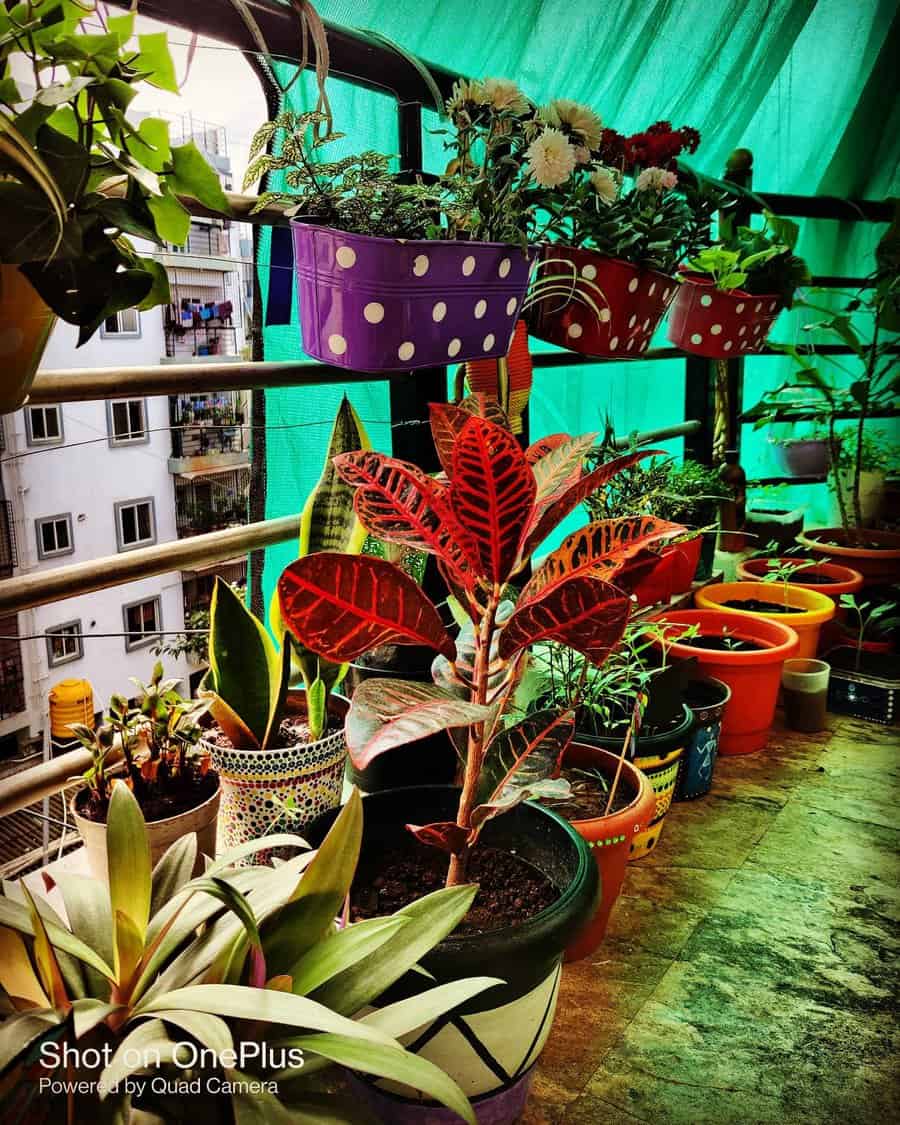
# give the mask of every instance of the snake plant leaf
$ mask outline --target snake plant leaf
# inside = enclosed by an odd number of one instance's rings
[[[290,972],[297,960],[327,934],[349,891],[358,860],[362,840],[363,818],[362,801],[358,790],[354,788],[312,861],[304,873],[288,903],[269,922],[264,948],[270,975]]]
[[[113,918],[120,912],[129,919],[142,946],[147,929],[150,913],[152,875],[149,843],[143,816],[137,801],[132,792],[124,782],[116,781],[113,786],[107,821],[107,852],[110,901]]]
[[[0,987],[9,997],[17,1009],[50,1007],[50,1001],[33,967],[24,942],[20,934],[11,929],[4,927],[0,929]]]

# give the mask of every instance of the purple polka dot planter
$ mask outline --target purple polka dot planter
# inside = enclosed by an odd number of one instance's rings
[[[543,248],[534,289],[534,300],[529,315],[529,328],[532,335],[580,354],[613,359],[637,359],[648,349],[650,340],[678,287],[675,279],[665,274],[602,255],[593,250],[551,245]]]
[[[734,356],[757,353],[763,348],[773,324],[784,306],[776,294],[752,295],[739,290],[725,291],[717,289],[710,278],[689,275],[681,283],[670,314],[668,337],[671,342],[685,351],[712,359],[726,359]]]
[[[506,356],[528,285],[534,251],[497,243],[391,239],[360,235],[294,221],[293,232],[303,350],[323,362],[365,372],[403,371],[477,359]]]

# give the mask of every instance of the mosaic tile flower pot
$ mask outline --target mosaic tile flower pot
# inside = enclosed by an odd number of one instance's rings
[[[355,234],[295,221],[292,225],[303,348],[310,355],[329,364],[367,372],[402,371],[507,355],[527,287],[534,252],[499,243],[389,239]]]
[[[537,283],[543,292],[532,306],[528,317],[531,335],[581,354],[616,359],[638,358],[649,346],[650,340],[678,287],[674,278],[653,270],[642,269],[627,262],[602,255],[593,250],[572,248],[555,244],[543,248],[536,275]]]
[[[693,720],[680,766],[674,799],[680,801],[692,799],[705,795],[710,790],[717,756],[723,715],[731,697],[731,689],[722,681],[712,678],[693,680],[688,686],[685,693],[685,701],[692,711]]]
[[[739,290],[727,292],[716,288],[710,279],[697,276],[687,276],[682,281],[670,313],[668,337],[671,342],[683,350],[711,359],[726,359],[732,356],[759,352],[765,344],[770,330],[783,305],[777,295],[751,295]]]
[[[320,740],[287,748],[260,750],[241,750],[208,744],[213,763],[220,777],[222,800],[220,813],[222,846],[229,848],[277,831],[301,832],[320,815],[340,805],[346,759],[346,746],[342,722],[349,704],[343,697],[331,695],[328,710],[340,726]],[[303,692],[293,692],[288,696],[287,711],[289,715],[306,717],[306,704]],[[254,862],[268,862],[268,853],[257,853]]]
[[[570,822],[590,847],[600,873],[601,899],[596,913],[581,934],[566,948],[566,961],[575,961],[590,955],[599,947],[606,933],[611,915],[622,887],[632,841],[645,831],[656,812],[656,798],[649,779],[629,761],[623,761],[619,784],[635,795],[626,807],[605,816],[599,807],[597,816]],[[614,778],[619,762],[619,755],[598,745],[590,735],[578,734],[565,753],[562,767],[599,771],[609,782]]]
[[[21,407],[26,400],[49,337],[57,318],[20,270],[15,265],[0,265],[0,361],[4,374],[0,389],[0,413],[9,413]]]
[[[409,973],[383,997],[383,1001],[472,975],[496,976],[504,982],[457,1008],[452,1015],[417,1030],[411,1048],[449,1074],[473,1102],[479,1125],[511,1125],[523,1111],[536,1062],[550,1033],[556,1006],[564,949],[595,913],[600,894],[598,868],[584,839],[564,820],[539,804],[525,803],[485,825],[480,845],[513,851],[551,878],[560,893],[556,901],[524,923],[484,933],[446,937],[421,960],[433,980]],[[405,834],[411,811],[424,823],[454,819],[460,794],[455,787],[423,786],[365,796],[362,857],[386,851]],[[455,1114],[420,1099],[415,1091],[387,1082],[356,1078],[356,1091],[377,1120],[397,1125],[457,1125]],[[314,846],[323,838],[336,814],[326,815],[305,834]]]

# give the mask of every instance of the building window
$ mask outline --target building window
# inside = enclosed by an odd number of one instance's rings
[[[71,515],[67,513],[53,516],[40,518],[35,521],[36,529],[38,555],[41,560],[57,556],[71,554],[74,550]]]
[[[63,426],[61,410],[59,406],[37,406],[25,408],[26,438],[28,445],[59,444],[63,442]]]
[[[146,407],[144,398],[107,402],[107,418],[110,446],[114,447],[123,445],[149,442],[149,434],[146,423]]]
[[[106,318],[101,328],[101,337],[113,336],[118,337],[137,337],[141,334],[139,310],[130,308],[115,313]]]
[[[48,629],[46,638],[48,654],[48,663],[50,667],[54,667],[81,659],[83,655],[83,645],[81,621],[75,620]]]
[[[117,543],[120,552],[155,543],[156,537],[155,511],[153,498],[142,499],[115,503],[115,512]]]
[[[158,640],[162,626],[160,597],[153,598],[123,606],[123,616],[126,635],[124,648],[128,651],[148,645]]]

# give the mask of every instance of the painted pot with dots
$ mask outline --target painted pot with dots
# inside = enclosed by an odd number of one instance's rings
[[[678,287],[677,282],[670,276],[586,249],[578,249],[554,244],[543,248],[530,301],[529,328],[532,335],[580,354],[617,359],[639,358],[649,347],[650,340]]]
[[[303,350],[311,356],[329,364],[367,372],[402,371],[507,355],[528,285],[534,251],[499,243],[394,239],[361,235],[294,221],[292,225]]]
[[[300,832],[320,815],[340,805],[347,754],[343,725],[349,702],[333,693],[329,698],[330,728],[322,739],[287,747],[258,750],[243,750],[221,746],[211,741],[206,743],[220,780],[221,798],[219,825],[221,848],[230,848],[276,832]],[[303,691],[289,693],[286,706],[287,717],[304,719],[307,713]],[[271,857],[267,851],[254,854],[253,863],[267,863]]]
[[[735,356],[759,352],[765,344],[772,326],[784,306],[778,295],[752,295],[739,290],[726,291],[716,288],[711,279],[695,275],[686,275],[681,282],[670,312],[668,337],[671,342],[685,351],[711,359],[725,359]]]

